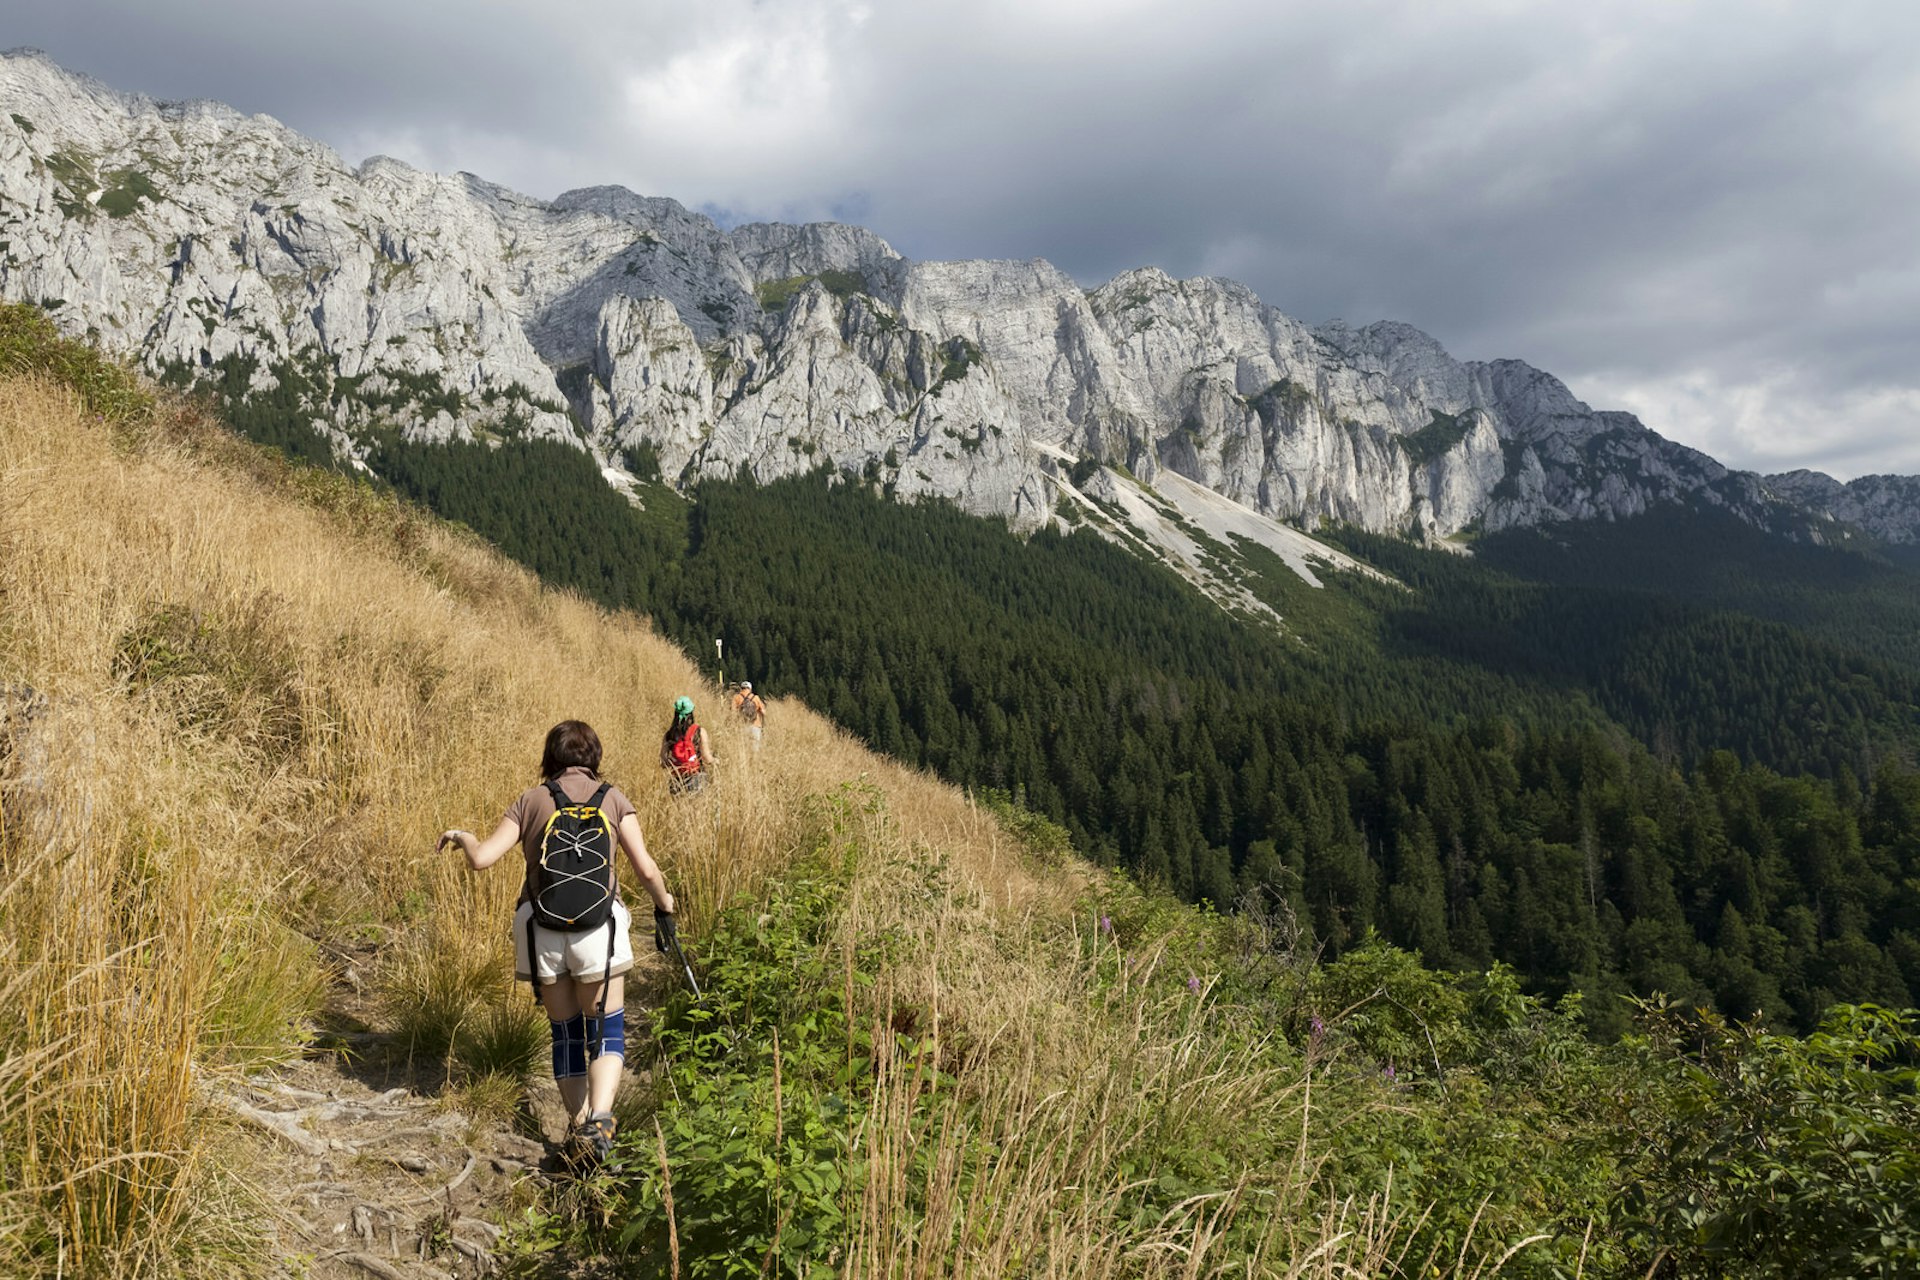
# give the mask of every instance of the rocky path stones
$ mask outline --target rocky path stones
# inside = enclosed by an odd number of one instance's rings
[[[252,1159],[247,1167],[269,1215],[277,1263],[268,1273],[293,1276],[471,1277],[489,1275],[504,1221],[534,1198],[536,1181],[557,1171],[550,1143],[513,1127],[482,1123],[433,1095],[403,1084],[381,1089],[347,1072],[334,1054],[324,1054],[290,1068],[208,1088],[208,1102],[239,1120]],[[543,1129],[560,1127],[559,1108],[549,1089],[535,1092],[532,1110]]]
[[[551,1080],[535,1080],[519,1113],[504,1120],[470,1115],[435,1072],[406,1064],[373,1032],[327,1036],[322,1047],[289,1066],[205,1082],[202,1097],[213,1111],[231,1118],[243,1150],[242,1169],[258,1195],[270,1250],[262,1274],[306,1280],[414,1280],[479,1277],[495,1273],[494,1256],[506,1223],[536,1201],[546,1180],[565,1175],[557,1151],[565,1121]],[[361,993],[342,981],[329,1013],[352,1023]]]

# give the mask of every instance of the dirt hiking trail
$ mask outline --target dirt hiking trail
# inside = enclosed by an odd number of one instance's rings
[[[207,1086],[208,1102],[237,1121],[249,1180],[260,1199],[270,1261],[262,1273],[291,1280],[414,1280],[479,1277],[493,1274],[502,1225],[538,1200],[543,1185],[573,1176],[558,1154],[566,1122],[552,1078],[536,1074],[513,1117],[477,1119],[452,1105],[458,1096],[438,1069],[409,1062],[389,1037],[365,1028],[370,1014],[361,976],[376,963],[371,947],[355,953],[336,952],[335,983],[322,1019],[331,1027],[300,1060]],[[668,978],[663,963],[650,956],[636,965],[629,987],[637,1027],[642,1004]],[[629,1070],[622,1091],[647,1087],[640,1075]]]

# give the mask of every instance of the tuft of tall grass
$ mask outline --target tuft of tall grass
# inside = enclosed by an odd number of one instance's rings
[[[897,860],[866,870],[839,924],[838,947],[878,935],[918,940],[871,990],[866,1012],[876,1020],[873,1096],[858,1141],[864,1175],[845,1275],[1312,1276],[1396,1274],[1423,1214],[1385,1194],[1329,1200],[1319,1130],[1311,1065],[1285,1046],[1222,1024],[1205,995],[1161,974],[1166,939],[1146,939],[1131,953],[1062,935],[1059,921],[1008,920],[960,875],[933,880]],[[1366,1123],[1370,1101],[1342,1116],[1334,1123]],[[901,1024],[901,1010],[911,1010],[912,1036],[879,1033]],[[1497,1270],[1483,1246],[1465,1262]]]
[[[51,317],[41,308],[25,303],[0,304],[0,377],[47,376],[75,393],[86,412],[118,429],[144,425],[155,412],[155,396],[133,371],[85,344],[62,338]]]
[[[31,725],[13,727],[0,781],[0,960],[8,976],[0,1021],[0,1058],[10,1064],[0,1128],[8,1168],[0,1220],[0,1271],[23,1273],[54,1264],[79,1275],[163,1271],[186,1257],[207,1275],[240,1268],[246,1231],[198,1210],[226,1194],[200,1128],[193,1083],[200,1064],[280,1051],[309,1012],[310,982],[262,988],[233,969],[251,951],[271,974],[277,964],[246,913],[213,913],[215,868],[187,802],[195,786],[183,760],[168,759],[151,726],[136,715],[113,719],[79,699],[54,698]]]

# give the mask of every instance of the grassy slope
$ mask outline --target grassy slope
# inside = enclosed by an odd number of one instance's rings
[[[904,937],[943,936],[917,963],[862,977],[863,1004],[916,1007],[1007,1052],[1010,1073],[986,1072],[978,1084],[1054,1121],[1070,1150],[1016,1132],[1034,1159],[1000,1166],[1025,1183],[1139,1143],[1098,1131],[1168,1071],[1164,1047],[1126,1020],[1088,1026],[1084,973],[1054,971],[1048,948],[1017,945],[1027,921],[1037,942],[1064,929],[1076,873],[1030,874],[991,818],[953,791],[868,753],[800,706],[774,704],[774,745],[748,770],[729,725],[715,725],[726,787],[711,806],[670,806],[652,776],[651,742],[675,693],[716,700],[684,657],[635,621],[550,592],[467,537],[328,476],[292,471],[185,416],[111,433],[59,386],[17,381],[0,388],[0,538],[9,552],[0,571],[0,679],[47,700],[8,761],[4,832],[7,1066],[0,1257],[8,1271],[62,1254],[82,1271],[256,1272],[244,1174],[224,1165],[220,1118],[201,1105],[189,1081],[299,1051],[318,1003],[316,942],[370,931],[386,935],[391,1005],[420,1008],[465,1001],[468,1022],[525,1015],[500,936],[516,887],[507,873],[471,880],[430,850],[444,824],[483,825],[529,777],[545,726],[573,714],[594,722],[610,745],[609,774],[628,787],[699,938],[718,905],[747,894],[818,842],[820,797],[858,779],[884,801],[884,823],[857,838],[874,863],[842,928],[862,932],[879,919]],[[1090,1196],[1075,1205],[1076,1225],[1117,1258],[1194,1226],[1192,1208],[1145,1228],[1101,1220],[1121,1206]],[[1085,1109],[1041,1105],[1046,1083],[1098,1066],[1107,1084]],[[1019,1222],[1059,1243],[1058,1202],[1030,1189]],[[937,894],[899,876],[901,861],[945,867]],[[870,1194],[876,1224],[897,1217],[885,1186]],[[912,1247],[875,1226],[873,1247]],[[1019,1230],[991,1232],[1001,1247],[1022,1247]]]
[[[1509,1273],[1644,1271],[1649,1237],[1606,1213],[1632,1163],[1637,1080],[1503,978],[1449,979],[1381,947],[1322,968],[1295,952],[1285,918],[1217,922],[1094,877],[1062,857],[1057,833],[1012,814],[1005,825],[955,791],[868,753],[799,705],[774,704],[767,752],[750,767],[720,721],[721,786],[695,804],[669,804],[653,777],[651,744],[675,693],[716,701],[687,658],[637,622],[548,590],[465,535],[333,476],[290,470],[176,406],[122,411],[45,380],[0,382],[0,682],[11,707],[0,744],[0,1272],[262,1274],[260,1218],[200,1081],[304,1051],[318,1003],[318,944],[348,936],[383,937],[381,982],[396,1034],[439,1020],[457,1088],[505,1068],[488,1035],[532,1016],[509,979],[502,927],[516,887],[510,873],[471,879],[431,846],[443,825],[485,826],[531,775],[544,728],[565,715],[593,721],[677,892],[716,996],[703,1011],[673,1002],[658,1025],[674,1056],[629,1102],[622,1169],[560,1199],[513,1235],[525,1271],[616,1252],[625,1271],[880,1275],[1486,1274],[1523,1239]]]
[[[413,974],[419,996],[473,968],[500,979],[488,999],[520,1008],[499,938],[517,886],[506,873],[470,880],[431,849],[443,825],[486,826],[533,774],[545,727],[567,715],[589,719],[609,743],[608,774],[630,790],[697,937],[715,910],[792,856],[807,818],[800,799],[860,776],[885,789],[899,840],[938,848],[998,903],[1028,908],[1060,900],[1071,881],[1037,882],[1007,858],[996,825],[957,793],[866,752],[802,707],[773,704],[777,749],[747,770],[730,725],[714,726],[727,784],[724,805],[670,807],[654,776],[653,745],[676,693],[718,702],[687,659],[636,621],[552,592],[472,539],[327,475],[295,472],[188,416],[116,436],[57,385],[14,381],[0,389],[0,684],[33,689],[46,708],[5,740],[0,914],[7,1046],[0,1191],[0,1251],[63,1243],[70,1257],[128,1258],[193,1246],[245,1267],[242,1247],[194,1208],[215,1170],[188,1086],[188,1074],[297,1050],[315,1005],[316,939],[384,932],[393,975]],[[89,1034],[75,1034],[74,1010],[90,1009]],[[77,1176],[85,1194],[57,1194]]]

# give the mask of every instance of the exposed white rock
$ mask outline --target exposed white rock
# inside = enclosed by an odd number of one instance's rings
[[[883,278],[903,259],[883,239],[868,230],[835,222],[801,225],[758,223],[738,226],[728,234],[729,244],[755,282],[765,283],[832,272],[844,272]]]
[[[1765,523],[1791,502],[1897,540],[1920,539],[1920,495],[1912,484],[1858,482],[1838,492],[1811,480],[1738,474],[1650,432],[1629,415],[1591,411],[1554,378],[1518,362],[1462,363],[1406,324],[1303,326],[1233,282],[1132,270],[1089,293],[1044,260],[909,263],[871,231],[835,223],[722,227],[672,200],[598,186],[539,201],[466,174],[432,175],[380,156],[350,170],[332,151],[270,120],[209,103],[159,104],[66,72],[39,54],[0,56],[0,296],[43,304],[67,333],[86,334],[156,371],[244,372],[251,390],[301,399],[292,411],[351,454],[376,424],[425,440],[530,435],[571,440],[616,465],[650,444],[670,480],[748,471],[762,481],[822,467],[909,500],[940,496],[1029,529],[1050,521],[1074,467],[1105,463],[1151,486],[1176,475],[1266,518],[1312,527],[1326,518],[1431,539],[1556,519],[1628,516],[1664,500],[1712,504]]]
[[[1388,583],[1393,579],[1288,526],[1276,522],[1177,473],[1163,472],[1155,487],[1158,494],[1191,523],[1228,547],[1243,542],[1267,548],[1311,587],[1323,587],[1313,565],[1361,574]]]
[[[1801,470],[1764,477],[1764,483],[1773,494],[1825,517],[1851,525],[1876,538],[1895,545],[1920,544],[1920,477],[1873,474],[1843,484],[1822,473]]]
[[[681,474],[712,430],[713,382],[704,352],[673,306],[661,298],[634,299],[615,295],[601,307],[592,371],[594,379],[590,415],[594,436],[608,454],[650,443],[657,449],[662,473],[670,478]]]

